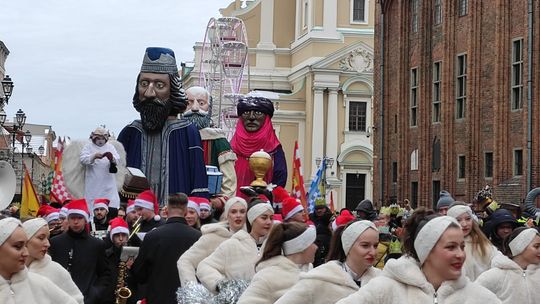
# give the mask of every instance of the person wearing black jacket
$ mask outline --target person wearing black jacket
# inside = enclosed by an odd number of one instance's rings
[[[140,247],[138,256],[131,269],[131,273],[132,277],[137,283],[146,285],[145,292],[146,303],[151,304],[176,304],[176,291],[180,285],[179,276],[176,264],[181,255],[195,243],[200,238],[201,234],[199,231],[188,226],[184,217],[187,210],[188,197],[184,194],[180,193],[169,197],[167,205],[168,218],[165,224],[147,233]]]
[[[68,224],[68,230],[64,233],[50,240],[51,245],[49,249],[49,253],[53,261],[57,262],[70,272],[72,279],[83,294],[85,304],[97,304],[101,303],[104,296],[108,294],[113,286],[110,267],[105,256],[105,248],[102,240],[90,236],[87,227],[89,216],[86,199],[72,200],[68,206],[67,218]]]

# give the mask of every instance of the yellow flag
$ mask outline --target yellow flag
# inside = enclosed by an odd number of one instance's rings
[[[36,216],[39,208],[39,201],[26,166],[24,166],[25,175],[24,180],[22,191],[21,207],[20,212],[20,217],[31,216]]]

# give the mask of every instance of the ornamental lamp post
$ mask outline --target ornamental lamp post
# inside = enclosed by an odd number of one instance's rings
[[[0,103],[0,108],[3,108],[5,101],[5,104],[8,104],[9,98],[11,97],[14,85],[13,82],[9,76],[7,74],[1,82],[2,84],[2,88],[4,95]]]

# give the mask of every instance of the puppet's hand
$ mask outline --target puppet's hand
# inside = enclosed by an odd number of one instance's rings
[[[103,158],[103,155],[100,153],[96,153],[94,156],[95,159],[99,159]]]

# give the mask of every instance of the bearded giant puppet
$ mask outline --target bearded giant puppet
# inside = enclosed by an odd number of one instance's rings
[[[249,158],[252,153],[263,150],[272,156],[272,168],[269,170],[264,179],[267,183],[271,183],[278,186],[285,187],[287,179],[287,166],[284,152],[280,142],[275,134],[271,120],[274,112],[273,103],[268,98],[250,96],[239,100],[237,107],[237,111],[239,118],[231,143],[232,148],[238,158],[235,165],[237,180],[237,196],[242,193],[238,190],[243,186],[249,186],[251,182],[255,179],[255,176],[249,167]]]
[[[178,115],[182,113],[186,108],[187,101],[178,72],[174,52],[166,48],[151,47],[146,49],[141,70],[137,78],[137,84],[133,100],[133,106],[140,114],[141,119],[134,121],[123,129],[119,135],[118,140],[123,144],[127,154],[127,166],[141,169],[150,183],[152,189],[157,196],[160,206],[165,203],[168,195],[180,192],[185,193],[190,196],[208,197],[208,183],[204,161],[202,145],[198,129],[186,119],[178,119]]]
[[[221,184],[221,193],[231,198],[235,195],[237,184],[236,174],[234,165],[237,158],[230,145],[223,130],[218,128],[211,127],[211,118],[212,112],[211,97],[209,93],[204,87],[194,86],[186,90],[188,102],[187,109],[183,115],[187,119],[193,122],[199,130],[201,136],[203,147],[205,164],[218,167],[219,171],[223,174],[223,180]]]

